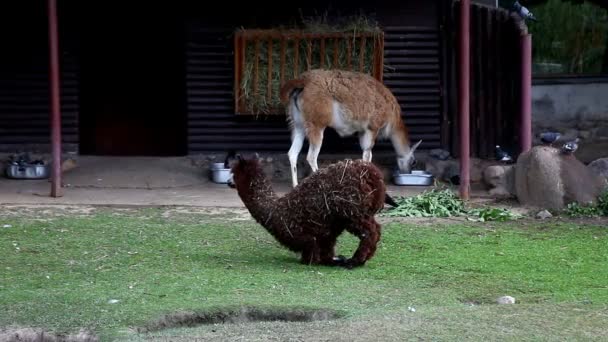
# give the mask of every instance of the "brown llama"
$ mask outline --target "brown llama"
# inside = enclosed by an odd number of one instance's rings
[[[303,73],[297,78],[289,80],[280,87],[280,98],[287,111],[287,118],[291,132],[291,145],[288,155],[291,167],[292,187],[297,186],[297,160],[305,138],[309,141],[307,160],[313,172],[318,170],[317,160],[321,147],[325,129],[330,126],[342,137],[358,134],[363,160],[372,162],[372,150],[377,139],[390,138],[397,156],[398,169],[403,173],[408,173],[415,162],[414,153],[420,144],[421,140],[410,147],[408,130],[401,116],[401,107],[392,92],[381,82],[366,73],[335,69],[331,70],[313,69]]]
[[[361,160],[346,160],[331,165],[316,172],[305,179],[288,193],[280,197],[276,195],[257,158],[245,159],[238,155],[232,165],[232,179],[228,184],[234,188],[254,219],[268,231],[281,245],[294,252],[301,253],[301,263],[340,266],[351,268],[364,265],[375,253],[381,234],[381,226],[373,216],[382,209],[385,203],[395,206],[395,202],[387,194],[382,172],[374,164]],[[358,247],[351,258],[347,259],[343,256],[335,257],[335,246],[337,238],[345,229],[360,239]]]

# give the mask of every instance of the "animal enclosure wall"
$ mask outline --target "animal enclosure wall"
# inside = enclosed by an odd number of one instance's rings
[[[60,1],[58,10],[60,37],[62,136],[64,152],[106,153],[95,148],[88,148],[90,138],[111,142],[113,151],[135,154],[124,142],[141,144],[151,140],[164,146],[153,145],[149,153],[157,155],[179,137],[179,151],[186,153],[224,152],[228,149],[286,153],[291,143],[285,115],[252,115],[235,107],[235,88],[234,33],[240,28],[266,29],[279,27],[316,14],[322,18],[326,10],[331,13],[327,18],[337,15],[363,15],[371,21],[377,21],[381,28],[382,46],[374,51],[381,52],[382,68],[374,71],[395,94],[403,110],[403,117],[409,128],[412,141],[423,140],[420,150],[446,146],[446,88],[442,56],[445,46],[442,39],[446,31],[440,18],[444,0],[422,1],[407,0],[397,3],[385,1],[373,3],[360,0],[310,1],[299,12],[298,4],[284,3],[272,14],[261,3],[243,5],[235,12],[232,4],[222,4],[221,10],[210,11],[206,3],[198,1],[173,2],[170,6],[110,1],[95,1],[93,7],[77,2]],[[50,151],[47,16],[44,2],[8,2],[1,5],[0,36],[5,47],[0,55],[0,150],[10,152],[21,150]],[[123,135],[100,129],[103,125],[93,119],[92,113],[114,107],[99,105],[110,101],[103,91],[113,91],[112,82],[121,86],[120,109],[117,113],[136,111],[166,132],[156,130],[141,140],[142,125],[120,125]],[[341,138],[331,130],[327,130],[321,153],[360,152],[357,137]],[[109,36],[100,22],[112,22],[113,37],[121,36],[122,46]],[[392,152],[391,142],[383,141],[376,145],[375,152]],[[125,121],[126,116],[117,114],[106,120],[115,126]],[[98,36],[109,40],[94,39],[84,27],[99,27]],[[92,13],[105,13],[95,22],[88,19]],[[171,62],[160,60],[158,55],[172,55]],[[353,68],[360,67],[360,60],[352,59]],[[98,76],[111,85],[104,88]],[[100,56],[112,56],[112,64]],[[154,48],[168,53],[154,53]],[[126,55],[126,50],[140,53]],[[132,36],[133,44],[126,46]],[[152,111],[163,114],[151,116]],[[121,66],[120,71],[111,65]],[[157,90],[148,92],[155,85]],[[170,33],[163,27],[171,27]]]
[[[520,42],[522,31],[519,22],[502,9],[471,4],[471,44],[470,83],[470,147],[472,156],[483,158],[493,158],[495,145],[500,145],[512,151],[515,156],[518,152],[520,138],[518,129],[520,121],[521,53]],[[449,40],[449,87],[450,147],[452,155],[459,156],[459,125],[458,120],[457,75],[461,64],[458,59],[457,30],[459,23],[458,17],[460,2],[454,2],[448,23],[452,33]]]
[[[186,74],[188,117],[188,145],[190,154],[230,149],[278,152],[286,152],[291,144],[289,132],[284,115],[277,115],[275,111],[269,115],[258,114],[239,108],[234,90],[240,71],[235,69],[235,39],[235,31],[240,28],[251,29],[268,29],[288,23],[288,19],[273,24],[257,21],[257,25],[246,25],[246,21],[211,24],[209,20],[195,19],[189,21],[187,28]],[[423,140],[421,149],[442,147],[442,131],[445,95],[442,91],[442,32],[439,26],[440,1],[419,2],[415,1],[406,1],[398,5],[383,3],[371,5],[372,9],[366,8],[366,15],[377,20],[382,29],[383,58],[382,80],[394,93],[402,107],[404,119],[409,128],[412,141]],[[329,128],[325,133],[325,138],[321,153],[360,152],[357,137],[341,138]],[[380,141],[375,148],[376,152],[393,152],[389,141]],[[357,3],[344,4],[343,9],[355,12],[362,5]],[[267,58],[261,59],[267,53],[261,53],[259,68],[267,71]],[[297,9],[285,10],[283,16],[288,17],[297,13]],[[352,60],[355,69],[360,66],[360,60]],[[326,42],[326,50],[333,43]],[[281,49],[275,45],[273,49]]]
[[[47,150],[50,143],[50,128],[48,58],[48,33],[45,1],[34,2],[3,2],[0,6],[0,36],[3,46],[0,56],[0,152],[12,153],[22,151]],[[78,75],[79,70],[77,57],[71,53],[71,41],[61,40],[63,51],[60,59],[61,81],[60,85],[62,126],[62,144],[64,151],[78,151],[79,80]]]

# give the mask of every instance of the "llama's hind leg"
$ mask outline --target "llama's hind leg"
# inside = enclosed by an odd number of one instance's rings
[[[298,156],[301,151],[303,144],[305,136],[304,129],[298,126],[294,126],[291,135],[292,143],[288,153],[289,160],[292,180],[292,187],[296,187],[298,183],[297,174],[297,164]]]
[[[358,247],[352,257],[344,262],[344,266],[349,269],[354,267],[363,266],[367,261],[373,257],[377,248],[377,243],[379,242],[381,234],[381,228],[380,224],[376,222],[374,218],[372,217],[360,221],[358,226],[350,226],[347,230],[357,236],[360,240]]]
[[[307,135],[309,143],[309,146],[307,154],[307,161],[313,173],[318,170],[318,165],[317,161],[321,148],[324,135],[324,128],[321,128],[312,126],[307,128]]]

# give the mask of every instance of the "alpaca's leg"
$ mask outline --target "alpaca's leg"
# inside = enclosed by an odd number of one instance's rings
[[[321,241],[319,245],[320,245],[320,258],[321,264],[333,266],[342,266],[347,259],[343,256],[335,256],[335,246],[337,238],[337,235],[335,236],[332,235],[325,240]]]
[[[352,258],[346,260],[345,265],[347,268],[351,268],[364,265],[375,253],[379,239],[380,241],[381,231],[381,226],[377,223],[373,217],[371,218],[365,219],[360,222],[360,226],[354,227],[350,226],[348,231],[359,237],[360,241],[359,245]]]
[[[291,169],[292,183],[293,188],[298,185],[297,176],[297,162],[298,156],[302,148],[305,136],[303,128],[298,126],[294,126],[291,136],[292,142],[288,155],[289,160]]]
[[[320,249],[318,245],[315,240],[315,242],[312,242],[305,247],[302,252],[301,257],[301,262],[302,264],[311,265],[315,265],[320,263]]]

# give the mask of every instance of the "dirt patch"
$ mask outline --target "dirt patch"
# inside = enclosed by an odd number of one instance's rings
[[[266,309],[251,307],[220,309],[212,311],[190,312],[181,312],[164,315],[164,316],[143,326],[135,329],[137,333],[143,333],[181,327],[192,327],[209,324],[239,324],[249,322],[263,322],[272,321],[295,322],[304,322],[323,321],[337,319],[343,317],[343,313],[337,311],[325,309],[304,309],[300,308],[290,309]]]
[[[0,209],[0,217],[9,218],[13,217],[24,218],[28,218],[43,221],[47,221],[51,219],[65,216],[78,217],[87,217],[95,214],[96,208],[92,206],[78,205],[42,205],[20,204],[14,204],[10,205],[3,205]]]
[[[76,334],[63,334],[47,332],[42,329],[26,328],[12,328],[8,329],[4,328],[0,328],[0,342],[95,342],[100,341],[98,337],[90,332],[85,330],[81,330]]]
[[[244,221],[253,220],[249,212],[246,208],[235,208],[213,207],[173,207],[165,210],[161,215],[164,219],[177,218],[187,215],[199,215],[218,216],[230,221]]]

